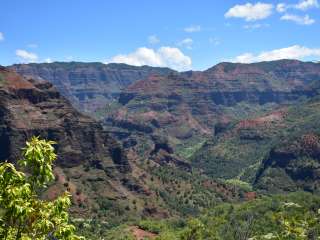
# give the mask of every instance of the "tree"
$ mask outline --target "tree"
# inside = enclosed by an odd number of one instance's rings
[[[274,220],[278,222],[280,227],[280,231],[276,232],[271,232],[265,235],[253,237],[248,240],[262,240],[266,239],[283,240],[315,240],[320,239],[320,217],[319,219],[320,212],[320,208],[317,213],[311,212],[313,211],[308,211],[298,204],[293,202],[285,202],[279,212],[273,213]]]
[[[54,240],[77,240],[85,238],[76,235],[74,226],[70,224],[68,210],[71,204],[70,195],[67,191],[63,195],[52,201],[40,199],[38,195],[40,191],[46,187],[54,178],[52,166],[57,157],[54,151],[53,145],[56,142],[50,141],[42,140],[37,137],[32,137],[31,140],[26,142],[26,146],[23,150],[23,158],[18,163],[20,168],[25,170],[25,173],[17,170],[13,164],[8,162],[4,162],[0,164],[0,239],[9,240],[43,240],[47,239]]]
[[[184,240],[200,240],[204,239],[205,230],[205,226],[204,225],[200,220],[196,219],[191,219],[188,223],[188,225],[186,229],[182,232],[181,239]]]

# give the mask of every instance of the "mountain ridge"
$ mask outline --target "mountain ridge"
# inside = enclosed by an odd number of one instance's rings
[[[165,141],[154,136],[148,153],[148,158],[143,158],[132,149],[124,149],[119,142],[104,129],[100,123],[86,115],[75,110],[69,102],[47,81],[20,76],[14,71],[1,67],[0,72],[0,142],[1,146],[0,153],[1,162],[7,160],[15,161],[19,158],[21,149],[27,139],[34,135],[57,142],[56,149],[58,156],[54,171],[57,179],[44,194],[44,197],[54,198],[62,191],[66,190],[70,191],[73,197],[73,204],[72,211],[74,216],[103,220],[108,219],[108,226],[130,219],[135,219],[148,216],[162,218],[190,213],[196,213],[218,201],[231,201],[240,197],[237,190],[219,182],[211,180],[212,187],[204,186],[202,182],[209,181],[206,176],[193,172],[189,163],[174,155]],[[180,206],[175,205],[173,201],[180,201]],[[190,192],[198,192],[193,196]]]
[[[239,121],[242,126],[253,124],[275,114],[290,105],[300,103],[301,99],[314,97],[319,94],[320,64],[295,60],[277,60],[277,61],[243,64],[222,62],[204,71],[197,71],[177,72],[173,71],[163,72],[151,71],[142,76],[133,80],[118,92],[117,97],[105,105],[101,107],[98,118],[103,122],[106,129],[121,142],[125,149],[134,151],[142,158],[152,158],[156,144],[170,150],[177,157],[186,162],[191,161],[194,167],[200,167],[204,165],[195,164],[195,153],[204,146],[210,146],[205,143],[222,131],[229,131],[230,126]],[[248,131],[241,130],[241,138],[257,141],[259,137]],[[112,67],[141,69],[145,67],[133,67],[126,65],[116,64]],[[95,64],[81,63],[73,63],[74,65],[95,66]],[[90,111],[95,117],[96,111]],[[23,69],[18,70],[23,73]],[[249,161],[249,165],[254,163]]]

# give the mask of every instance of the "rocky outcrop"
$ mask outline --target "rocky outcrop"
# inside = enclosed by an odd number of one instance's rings
[[[312,97],[317,94],[318,88],[316,83],[320,76],[320,64],[290,60],[271,61],[251,64],[221,63],[205,71],[191,71],[178,73],[166,68],[136,67],[122,64],[82,63],[75,62],[67,63],[33,64],[26,64],[10,66],[15,70],[22,74],[46,79],[53,83],[79,110],[103,120],[109,130],[124,138],[123,134],[130,136],[130,132],[139,132],[146,135],[155,134],[159,135],[168,134],[174,146],[188,143],[185,147],[190,148],[195,141],[209,137],[219,130],[220,123],[227,124],[242,117],[237,112],[245,116],[249,115],[254,110],[249,107],[259,105],[261,109],[268,108],[269,104],[275,108],[283,104],[289,104],[302,97]],[[243,138],[259,138],[252,133],[243,133]]]
[[[144,138],[128,138],[126,143],[130,146],[126,150],[103,128],[101,124],[89,117],[80,113],[72,107],[68,100],[61,96],[52,84],[42,80],[22,77],[11,70],[0,67],[0,161],[8,160],[14,162],[20,158],[21,150],[27,139],[34,135],[58,142],[55,146],[58,158],[54,166],[54,171],[56,179],[42,196],[54,199],[63,191],[68,190],[72,195],[73,202],[72,213],[78,216],[103,219],[110,221],[117,222],[120,218],[125,219],[129,216],[141,216],[147,208],[155,209],[149,216],[159,216],[160,212],[170,216],[178,213],[168,207],[167,201],[158,195],[159,191],[171,194],[168,189],[172,188],[171,183],[154,184],[160,179],[156,174],[163,168],[170,168],[173,174],[177,168],[183,171],[186,179],[180,180],[185,186],[192,176],[189,172],[191,169],[190,165],[172,154],[172,150],[165,140],[153,136],[151,141],[146,143]],[[149,151],[145,158],[141,158],[133,149],[137,145]],[[150,148],[145,146],[150,143]]]
[[[21,148],[24,144],[26,139],[34,135],[38,135],[58,142],[57,151],[59,156],[58,165],[60,166],[71,167],[92,162],[101,161],[101,165],[106,164],[111,164],[117,166],[124,171],[129,171],[130,169],[128,161],[119,144],[103,130],[100,124],[76,111],[72,107],[55,89],[50,83],[43,81],[36,81],[32,79],[25,79],[14,73],[3,68],[0,73],[3,79],[3,83],[0,89],[1,141],[3,144],[1,150],[6,149],[6,153],[1,151],[1,159],[17,159]]]
[[[278,192],[285,191],[306,190],[314,192],[318,192],[319,179],[319,158],[320,154],[319,150],[320,116],[319,106],[320,106],[319,96],[308,99],[304,99],[276,110],[272,110],[258,116],[236,121],[226,126],[222,130],[218,129],[219,134],[201,146],[193,155],[191,161],[193,166],[203,169],[205,174],[220,178],[238,178],[244,181],[252,183],[258,189],[262,189],[268,192]]]
[[[139,67],[130,66],[125,64],[82,63],[78,62],[63,63],[65,62],[53,62],[55,63],[27,64],[13,65],[10,68],[25,76],[30,76],[34,78],[39,78],[44,79],[50,82],[61,92],[63,96],[67,97],[79,111],[91,113],[105,108],[106,105],[111,103],[116,99],[117,99],[122,90],[137,80],[143,79],[150,75],[155,73],[165,75],[174,70],[166,68],[157,68],[145,66]]]
[[[244,116],[250,116],[258,108],[262,113],[265,109],[269,111],[280,107],[280,106],[297,102],[299,98],[311,98],[318,94],[318,89],[314,84],[320,77],[320,65],[315,63],[307,63],[290,60],[279,61],[250,64],[221,63],[203,72],[195,72],[171,73],[166,76],[154,74],[142,80],[134,82],[120,93],[117,108],[109,112],[105,122],[110,126],[124,128],[131,132],[138,131],[146,134],[167,135],[171,142],[175,153],[186,156],[185,151],[190,151],[194,146],[194,142],[202,141],[220,132],[223,125],[228,126],[230,122],[239,120]],[[242,129],[240,137],[243,139],[261,141],[264,137],[253,129]]]
[[[104,199],[117,199],[124,202],[127,198],[136,199],[146,196],[146,190],[132,175],[132,169],[126,153],[118,142],[106,132],[98,122],[76,111],[66,99],[65,100],[49,82],[24,78],[12,71],[2,67],[0,67],[0,161],[6,160],[14,162],[20,158],[21,148],[25,146],[25,141],[35,135],[58,142],[55,146],[58,157],[55,166],[56,181],[45,194],[48,198],[53,198],[62,191],[69,190],[73,195],[74,206],[73,211],[78,214],[94,214],[100,203]]]
[[[269,192],[278,192],[302,190],[319,193],[320,191],[320,143],[319,136],[313,133],[311,133],[285,142],[273,148],[263,162],[261,167],[257,174],[255,181],[256,187]]]
[[[110,133],[121,141],[123,146],[143,159],[150,159],[160,165],[172,165],[188,169],[184,159],[188,158],[193,166],[199,168],[209,175],[221,178],[238,178],[251,182],[259,165],[267,152],[274,154],[270,149],[281,139],[286,137],[291,128],[296,132],[296,128],[292,123],[300,125],[306,121],[296,118],[301,113],[292,110],[288,118],[278,109],[284,109],[289,105],[300,103],[302,99],[310,99],[319,94],[320,64],[293,60],[282,60],[249,64],[221,63],[205,71],[174,72],[170,70],[144,67],[133,67],[125,65],[105,65],[101,64],[63,63],[19,65],[11,67],[20,72],[47,78],[61,89],[63,95],[67,96],[84,112],[90,112],[93,116],[100,108],[99,116]],[[313,119],[300,128],[309,129],[319,117],[308,113]],[[157,139],[152,136],[159,136],[164,139]],[[317,109],[312,105],[311,109]]]

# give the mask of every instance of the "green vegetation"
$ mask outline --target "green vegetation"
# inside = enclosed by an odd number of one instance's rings
[[[2,73],[0,73],[0,87],[4,85],[5,83],[5,79]]]
[[[225,181],[226,184],[234,186],[240,188],[238,189],[242,189],[247,192],[253,191],[252,187],[249,183],[242,181],[238,179],[229,179]]]
[[[98,119],[102,120],[107,116],[117,109],[121,106],[120,103],[119,103],[115,101],[110,101],[110,103],[108,103],[104,106],[95,110],[94,116]]]
[[[249,119],[245,125],[241,127],[241,121],[234,123],[227,131],[227,135],[223,134],[207,141],[203,146],[194,153],[190,159],[194,167],[203,169],[206,174],[214,178],[231,179],[238,179],[252,184],[263,160],[267,158],[272,150],[278,146],[294,144],[295,141],[305,135],[310,134],[320,136],[320,126],[319,122],[320,114],[320,101],[319,96],[308,100],[305,100],[296,105],[285,108],[278,112],[271,112],[263,114],[262,117],[253,120]],[[309,159],[306,163],[315,164],[315,162]],[[288,182],[286,179],[282,178],[284,181]]]
[[[18,167],[6,162],[0,165],[0,237],[7,239],[80,239],[74,233],[76,225],[80,234],[90,239],[134,240],[133,231],[145,231],[160,240],[221,240],[247,240],[280,239],[289,240],[320,239],[320,196],[312,195],[319,192],[320,146],[320,98],[299,98],[296,105],[290,100],[291,106],[277,104],[277,96],[270,96],[269,103],[261,104],[259,96],[251,95],[255,103],[240,100],[235,104],[216,104],[195,94],[197,87],[189,84],[188,79],[184,79],[180,86],[172,85],[178,91],[168,96],[161,93],[171,89],[171,84],[161,84],[154,95],[149,88],[129,101],[125,106],[105,95],[79,94],[87,106],[97,106],[105,100],[108,104],[95,110],[95,116],[101,120],[113,116],[123,117],[123,122],[111,122],[124,146],[128,148],[131,170],[123,174],[112,168],[117,159],[107,159],[101,164],[89,160],[74,167],[61,167],[61,181],[54,193],[71,186],[79,199],[74,201],[76,218],[69,219],[67,211],[71,204],[70,197],[67,193],[53,201],[44,200],[43,190],[54,179],[52,164],[56,157],[52,147],[53,142],[48,142],[34,138],[28,143]],[[240,74],[241,79],[226,82],[225,90],[249,89],[249,94],[255,91],[267,93],[273,88],[281,93],[288,87],[288,81],[279,80],[273,73],[268,81],[261,75],[252,79],[249,74]],[[276,192],[290,192],[304,189],[313,193],[298,192],[287,196],[262,196]],[[29,120],[23,110],[16,114],[19,120]],[[80,82],[75,89],[81,89],[85,85],[79,76],[72,76]],[[67,70],[81,65],[79,62],[64,65]],[[226,65],[225,72],[234,71],[235,65]],[[179,84],[179,79],[173,77],[170,82]],[[87,96],[96,100],[87,105]],[[104,82],[107,78],[103,73],[100,77]],[[63,63],[53,63],[57,69]],[[158,141],[157,137],[164,137],[166,141]],[[0,73],[0,87],[4,80]],[[99,141],[94,144],[98,151]],[[47,112],[49,121],[52,112]],[[97,69],[105,66],[97,64]]]
[[[261,240],[265,239],[290,240],[319,239],[320,235],[320,197],[306,193],[301,192],[283,196],[262,197],[252,201],[236,204],[221,204],[196,218],[192,218],[188,220],[177,220],[157,221],[153,220],[145,221],[139,223],[140,228],[157,234],[157,240],[249,240]],[[113,238],[116,239],[126,239],[124,238]]]
[[[155,191],[165,206],[173,212],[175,212],[183,216],[187,216],[199,214],[204,209],[210,208],[224,201],[233,201],[240,198],[243,192],[240,188],[236,187],[231,189],[221,182],[213,180],[204,176],[200,173],[195,171],[190,173],[183,170],[174,168],[167,166],[163,166],[159,168],[150,168],[149,170],[156,180],[150,187]]]
[[[74,226],[69,222],[68,209],[71,204],[70,195],[66,193],[52,201],[40,199],[38,195],[46,185],[54,179],[52,168],[52,164],[56,157],[53,146],[54,142],[42,140],[34,136],[31,140],[26,143],[26,147],[23,152],[23,158],[19,162],[19,166],[27,171],[25,173],[18,171],[13,164],[6,162],[0,164],[0,235],[1,239],[10,240],[41,240],[57,238],[63,240],[75,240],[84,238],[76,235]]]
[[[188,140],[178,145],[176,149],[176,153],[183,158],[188,159],[192,157],[194,153],[200,149],[202,149],[201,148],[205,142],[206,139],[202,138],[192,137],[188,142]]]
[[[125,240],[131,240],[135,239],[132,231],[132,226],[155,235],[155,240],[263,240],[267,239],[282,240],[317,240],[320,236],[320,197],[306,192],[297,192],[284,196],[285,195],[262,196],[254,200],[240,203],[222,203],[210,209],[205,211],[197,217],[187,218],[181,218],[177,217],[163,220],[148,219],[132,222],[115,227],[109,230],[104,229],[102,225],[97,222],[85,225],[81,225],[81,229],[91,229],[90,239]]]
[[[268,103],[263,105],[256,103],[257,104],[245,102],[239,102],[233,106],[225,106],[221,107],[221,110],[223,114],[232,118],[233,119],[239,120],[244,119],[258,117],[264,114],[273,110],[277,107],[277,104],[273,103]]]

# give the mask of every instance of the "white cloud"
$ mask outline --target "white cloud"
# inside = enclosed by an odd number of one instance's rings
[[[190,33],[194,32],[198,32],[201,31],[201,26],[199,25],[192,25],[183,29],[185,30],[183,31]]]
[[[179,44],[177,45],[184,47],[188,49],[192,49],[193,41],[191,38],[186,38],[181,41],[177,43]]]
[[[0,33],[0,41],[3,41],[4,39],[4,35],[1,31]]]
[[[29,52],[25,50],[19,49],[17,49],[16,52],[16,56],[18,56],[22,62],[28,63],[31,62],[37,62],[38,58],[38,57],[35,53]]]
[[[296,3],[295,8],[301,10],[305,11],[306,10],[313,8],[318,8],[319,6],[319,4],[317,0],[302,0],[297,4]]]
[[[276,8],[277,12],[281,13],[285,12],[288,8],[288,5],[284,3],[280,3],[278,4],[277,4]]]
[[[251,53],[245,53],[243,54],[242,54],[238,56],[237,56],[232,60],[230,61],[234,62],[247,63],[254,62],[255,56]]]
[[[156,44],[160,42],[160,40],[156,35],[152,35],[148,37],[148,42],[151,44]]]
[[[284,59],[303,59],[307,57],[320,57],[320,48],[309,48],[302,46],[298,45],[294,45],[286,48],[276,49],[274,50],[261,52],[260,54],[255,55],[252,53],[245,53],[234,58],[232,61],[235,62],[247,63],[265,61],[270,61]]]
[[[131,53],[127,54],[120,54],[113,57],[105,63],[112,63],[110,62],[119,63],[125,63],[131,65],[139,66],[146,65],[158,67],[169,67],[178,70],[187,70],[191,68],[192,63],[191,58],[183,54],[178,48],[168,47],[161,47],[156,50],[150,48],[142,47]]]
[[[281,3],[277,4],[276,10],[280,13],[284,13],[285,12],[289,9],[293,9],[305,11],[314,8],[319,8],[320,6],[318,2],[318,0],[301,0],[296,4],[291,4]]]
[[[290,14],[286,14],[284,15],[279,19],[287,21],[292,21],[300,25],[310,25],[316,22],[315,21],[315,20],[309,17],[309,15],[301,16]]]
[[[229,9],[225,15],[226,18],[243,18],[247,21],[254,21],[264,19],[268,17],[272,14],[273,5],[271,4],[263,3],[259,2],[255,4],[247,3],[243,5],[236,5]]]
[[[52,63],[53,62],[51,58],[46,58],[44,61],[47,63]]]

